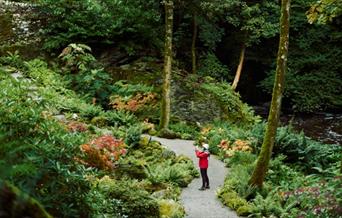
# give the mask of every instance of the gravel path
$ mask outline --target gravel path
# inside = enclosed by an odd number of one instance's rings
[[[224,206],[222,204],[217,198],[215,193],[218,187],[223,184],[225,176],[227,173],[227,169],[222,162],[214,157],[216,156],[211,156],[209,160],[208,176],[210,181],[210,185],[211,189],[203,191],[198,190],[201,186],[201,178],[196,178],[190,183],[188,187],[183,189],[181,196],[181,200],[185,208],[188,218],[234,218],[238,217],[235,212]],[[191,158],[198,167],[198,160],[195,154],[193,145],[194,141],[175,139],[168,139],[153,137],[154,140],[158,141],[162,144],[166,146],[177,154],[182,154],[187,156]]]

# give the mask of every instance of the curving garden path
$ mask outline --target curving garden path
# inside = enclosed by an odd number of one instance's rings
[[[216,197],[216,191],[219,186],[223,185],[224,179],[227,173],[227,169],[222,162],[214,157],[216,156],[211,156],[209,160],[208,177],[209,175],[210,185],[211,189],[203,191],[198,190],[201,186],[201,178],[196,178],[190,183],[188,187],[183,189],[181,195],[181,200],[185,208],[188,218],[234,218],[238,217],[235,212],[224,206],[222,204]],[[158,141],[163,145],[174,151],[178,155],[180,154],[185,155],[191,158],[194,162],[197,167],[198,165],[198,159],[196,158],[193,145],[194,141],[187,140],[173,139],[167,139],[156,137],[152,137],[152,139]]]

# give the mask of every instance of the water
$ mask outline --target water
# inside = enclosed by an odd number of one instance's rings
[[[324,143],[331,144],[337,144],[342,145],[342,114],[322,113],[315,113],[313,114],[282,114],[280,118],[281,125],[285,125],[291,123],[297,131],[303,131],[306,136]],[[259,115],[266,119],[267,119],[268,109],[263,107],[255,107],[255,112]]]
[[[300,131],[303,130],[305,135],[322,142],[329,144],[338,144],[342,145],[342,114],[318,113],[314,114],[306,115],[301,114],[293,115],[285,115],[281,116],[281,122],[287,124],[291,121],[294,128]]]

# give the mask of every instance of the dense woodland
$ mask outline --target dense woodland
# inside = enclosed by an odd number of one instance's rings
[[[292,126],[279,123],[280,112],[302,113],[325,112],[340,113],[342,108],[342,38],[341,25],[342,3],[338,0],[195,0],[54,0],[0,1],[0,172],[0,217],[162,217],[179,218],[185,216],[185,209],[180,200],[180,191],[199,175],[196,166],[189,157],[178,155],[155,141],[151,141],[147,134],[195,141],[195,145],[205,142],[209,144],[211,154],[218,156],[230,170],[217,195],[221,202],[239,215],[249,217],[342,217],[342,148],[340,144],[325,144],[310,138]],[[269,110],[268,119],[263,119],[254,112],[253,105],[262,105]]]

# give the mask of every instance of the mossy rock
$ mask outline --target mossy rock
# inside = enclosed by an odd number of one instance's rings
[[[139,143],[140,147],[144,147],[148,146],[151,141],[149,137],[147,137],[143,136],[142,138],[141,136]]]
[[[176,158],[176,153],[173,151],[166,149],[162,152],[162,157],[168,159],[172,158]]]
[[[171,131],[173,130],[166,129],[162,129],[158,132],[158,136],[163,138],[172,139],[181,138],[181,135],[178,133]]]
[[[162,199],[158,201],[160,216],[160,217],[165,218],[180,218],[185,216],[185,211],[183,206],[177,202],[171,199]]]
[[[106,118],[102,116],[98,116],[93,118],[92,117],[91,124],[96,126],[99,127],[103,127],[108,125],[108,122]]]
[[[148,129],[148,134],[153,136],[157,135],[158,132],[153,128],[149,130]]]

